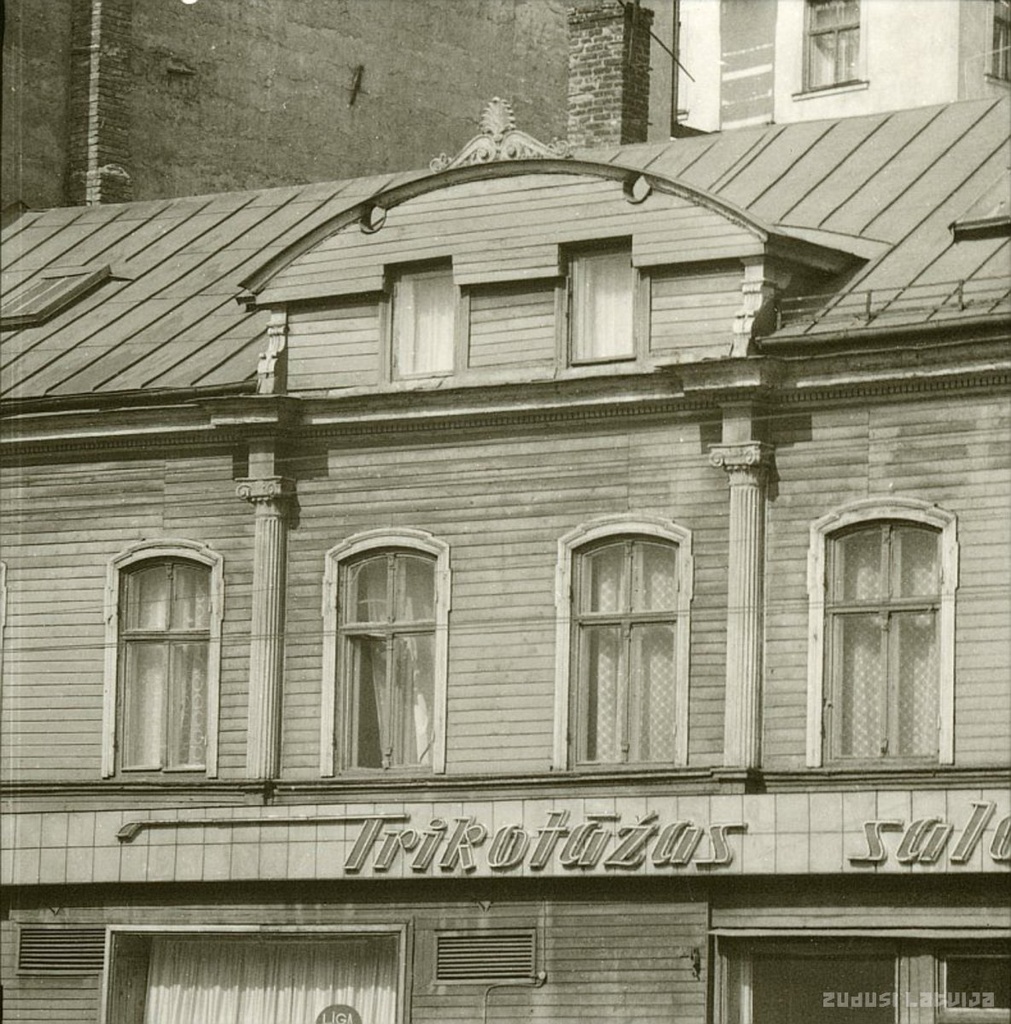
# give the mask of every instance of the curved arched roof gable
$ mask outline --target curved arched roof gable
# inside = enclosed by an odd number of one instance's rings
[[[633,237],[633,259],[640,265],[685,262],[762,253],[772,233],[769,227],[745,211],[705,191],[640,168],[568,159],[538,159],[459,167],[385,188],[343,211],[281,251],[243,282],[248,298],[260,305],[373,290],[382,285],[382,266],[451,254],[460,283],[545,277],[558,272],[558,245],[578,245],[615,237]],[[496,273],[489,264],[497,259],[501,264]]]

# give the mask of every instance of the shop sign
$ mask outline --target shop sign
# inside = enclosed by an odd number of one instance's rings
[[[744,822],[697,825],[692,820],[661,821],[655,811],[623,825],[619,813],[588,813],[583,821],[571,822],[568,810],[549,811],[544,822],[532,832],[519,823],[505,824],[495,830],[471,815],[450,819],[434,818],[424,827],[391,827],[386,815],[367,816],[343,867],[352,875],[368,867],[381,874],[391,871],[403,857],[413,872],[424,873],[436,866],[442,871],[474,872],[480,858],[492,872],[504,873],[525,868],[536,873],[556,863],[570,871],[602,868],[620,871],[636,871],[649,861],[656,868],[682,868],[691,864],[700,869],[727,867],[734,861],[729,835],[748,831]]]
[[[362,1017],[353,1007],[342,1004],[334,1004],[321,1011],[314,1024],[363,1024]]]
[[[972,812],[954,839],[956,826],[940,817],[934,816],[915,819],[907,824],[904,819],[874,819],[863,822],[865,850],[848,858],[852,865],[881,864],[887,861],[890,854],[884,838],[886,833],[900,835],[893,858],[900,864],[934,864],[945,855],[951,864],[966,864],[979,846],[985,830],[996,810],[996,803],[972,800]],[[996,862],[1011,862],[1011,816],[1005,816],[998,823],[988,846],[989,855]]]

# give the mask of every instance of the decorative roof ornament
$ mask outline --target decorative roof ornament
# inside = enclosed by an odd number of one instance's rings
[[[431,171],[437,172],[463,166],[475,165],[499,161],[545,158],[564,158],[570,156],[570,148],[567,142],[555,139],[549,144],[543,143],[515,127],[515,120],[511,104],[506,100],[494,97],[483,111],[479,122],[481,133],[471,139],[455,157],[450,158],[444,153],[430,161]]]

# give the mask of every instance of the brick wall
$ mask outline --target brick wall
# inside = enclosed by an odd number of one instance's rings
[[[132,47],[132,0],[77,0],[72,14],[69,95],[69,121],[66,198],[70,204],[125,202],[133,198],[131,174],[129,107],[131,53]]]
[[[645,142],[648,134],[650,90],[649,75],[650,35],[653,12],[630,1],[623,6],[616,0],[581,0],[569,9],[568,138],[574,146],[593,146]]]

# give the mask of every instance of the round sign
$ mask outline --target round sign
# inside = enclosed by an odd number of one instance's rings
[[[342,1004],[334,1004],[322,1010],[316,1019],[315,1024],[363,1024],[361,1016],[353,1007]]]

